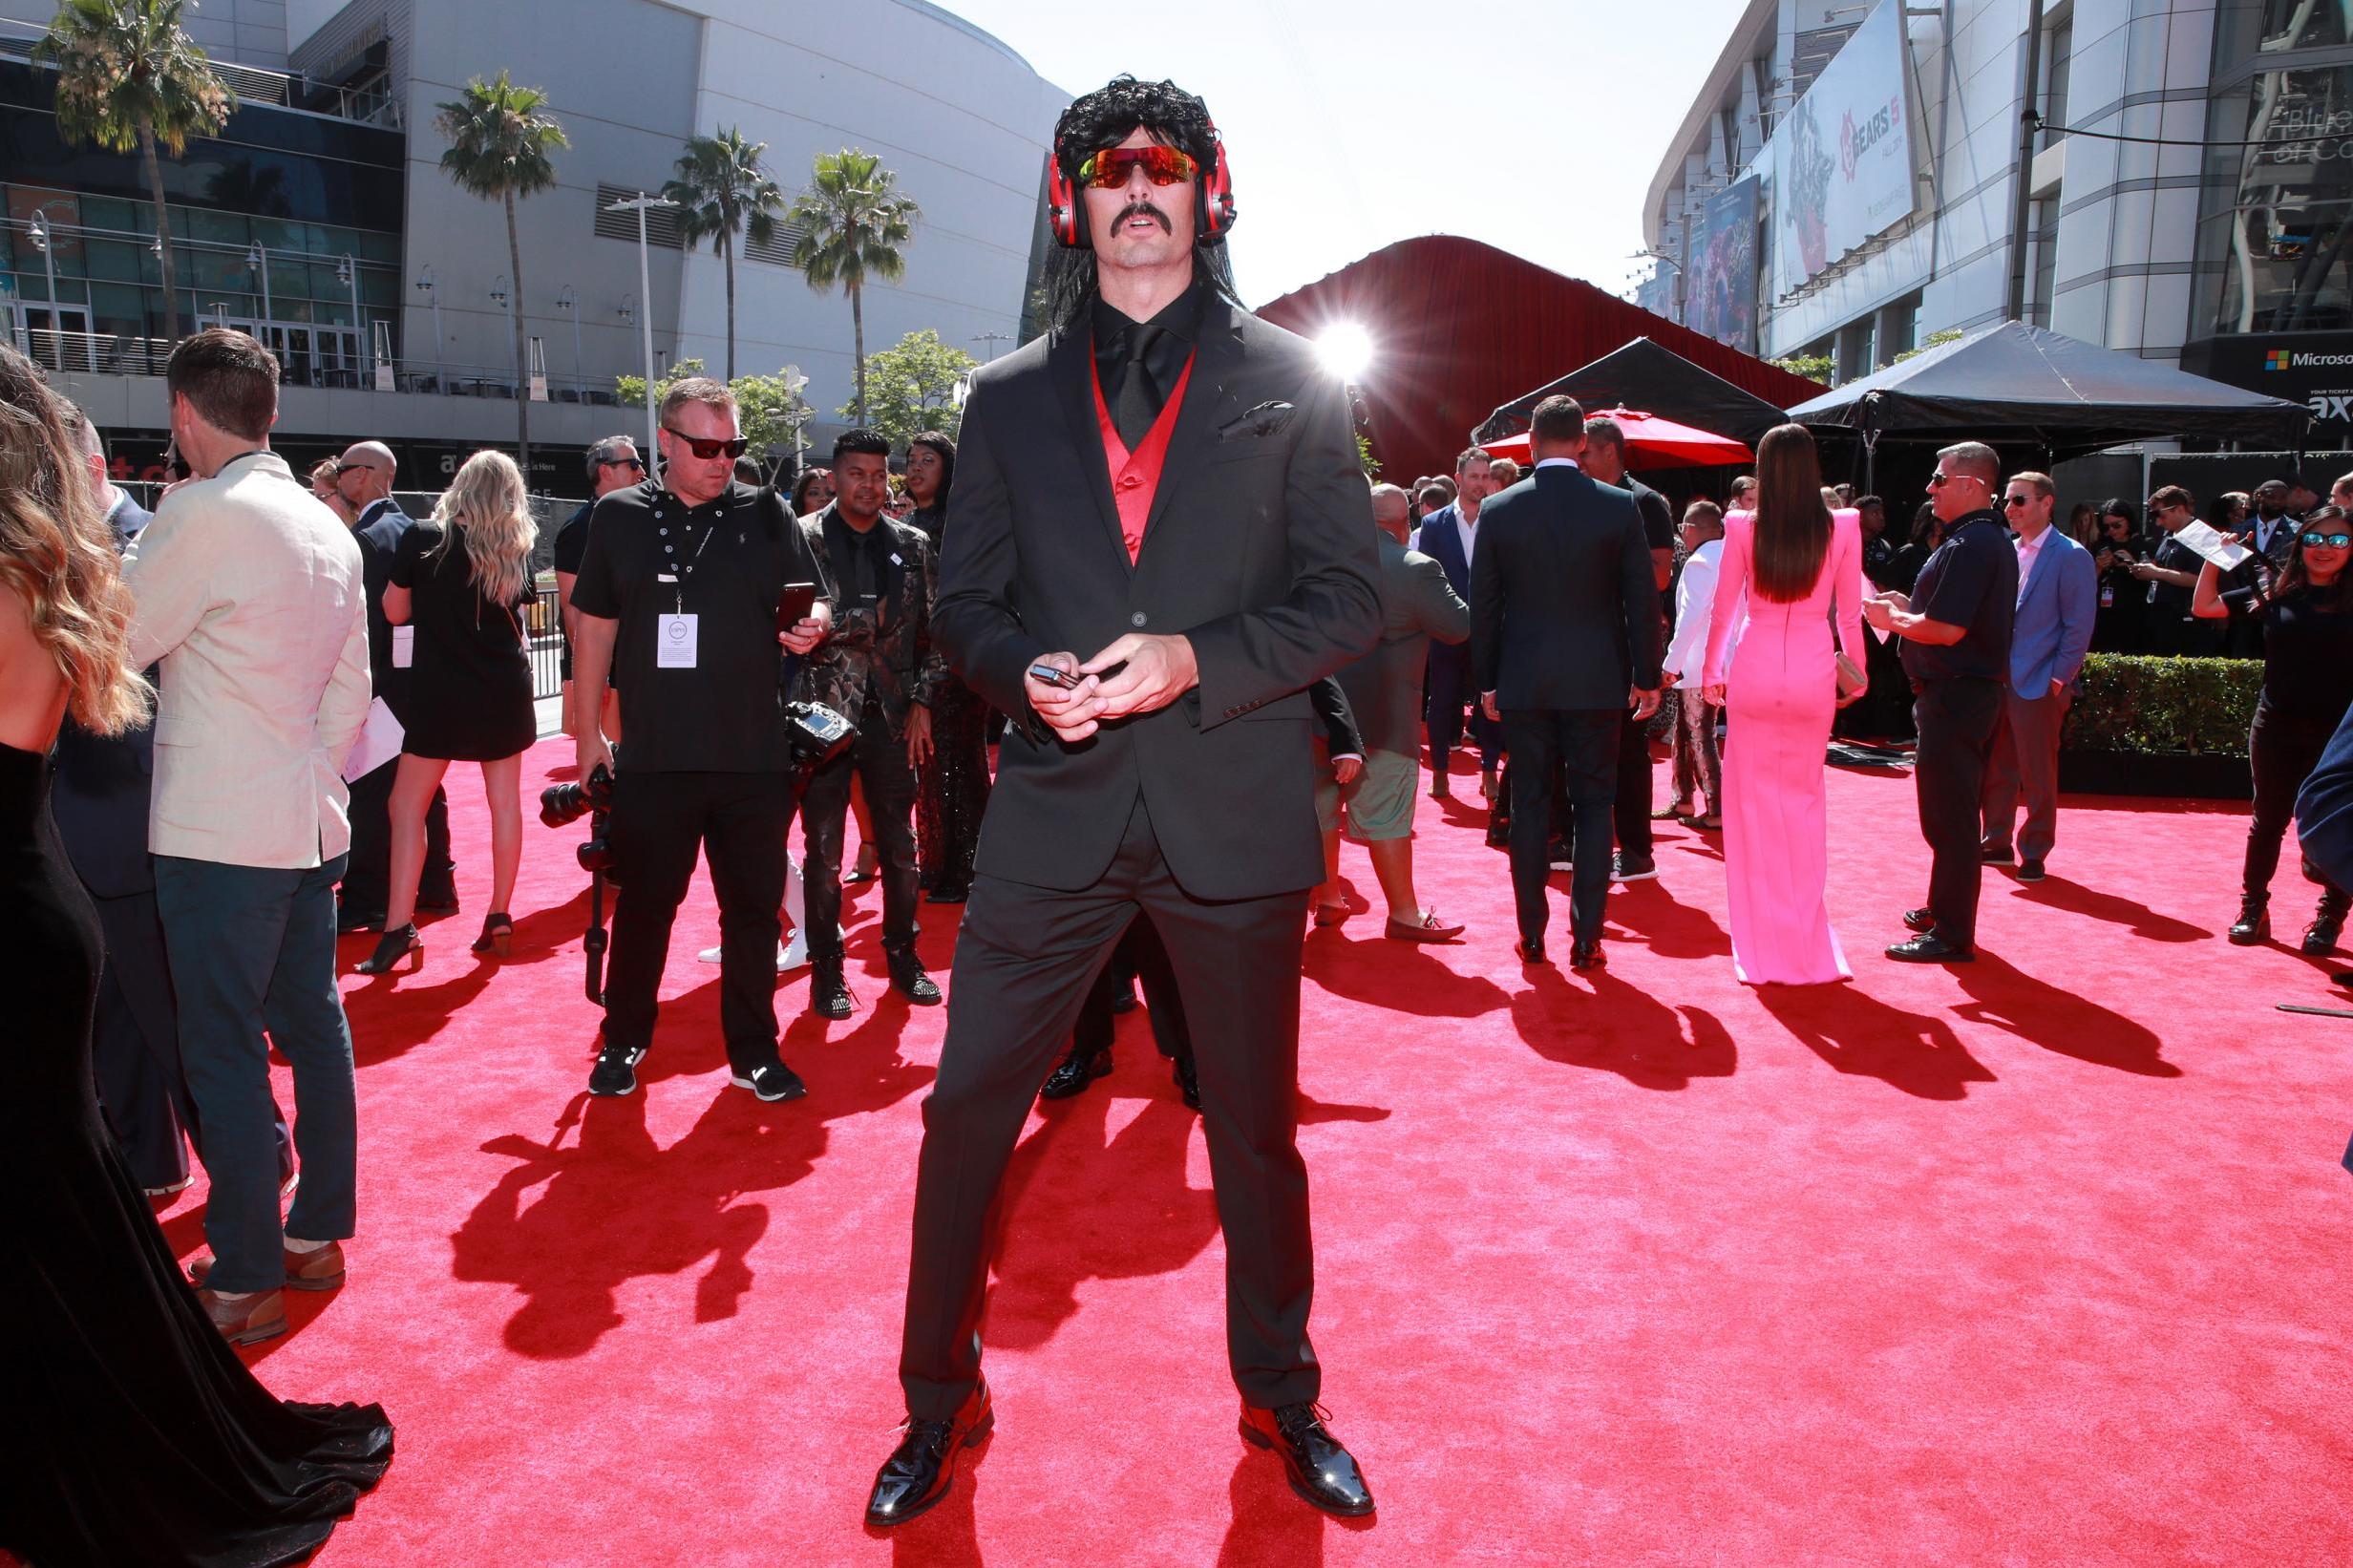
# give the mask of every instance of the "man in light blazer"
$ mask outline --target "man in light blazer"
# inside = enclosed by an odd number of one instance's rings
[[[2041,881],[2055,837],[2059,745],[2074,688],[2092,632],[2098,599],[2098,572],[2089,552],[2053,524],[2056,492],[2048,475],[2028,471],[2011,477],[2001,504],[2017,540],[2019,582],[2007,689],[1981,796],[1982,858],[1990,864],[2011,864],[2014,824],[2019,880]],[[2024,825],[2015,825],[2021,793],[2026,809]]]
[[[213,1256],[191,1269],[215,1326],[233,1343],[250,1343],[286,1330],[281,1286],[329,1290],[344,1277],[340,1246],[354,1231],[355,1098],[351,1042],[334,981],[335,899],[350,837],[341,771],[371,701],[360,546],[268,447],[279,380],[275,356],[245,333],[213,328],[180,342],[166,369],[174,441],[199,479],[172,490],[130,554],[124,576],[136,598],[132,664],[162,663],[149,838],[180,1019],[182,1063],[204,1133],[200,1154],[212,1179],[205,1226]],[[268,1061],[272,1042],[292,1066],[304,1180],[282,1229]]]

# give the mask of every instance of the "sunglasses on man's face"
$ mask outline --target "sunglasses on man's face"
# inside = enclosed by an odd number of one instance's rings
[[[2342,532],[2306,532],[2300,535],[2300,542],[2307,548],[2325,548],[2343,549],[2353,546],[2353,533]]]
[[[1956,482],[1966,482],[1974,479],[1975,476],[1961,475],[1949,475],[1939,471],[1932,474],[1927,481],[1928,489],[1939,489],[1949,483]]]
[[[2024,507],[2029,504],[2034,498],[2022,494],[2013,494],[2003,497],[2002,504],[2004,509]]]
[[[1193,158],[1174,147],[1156,143],[1135,148],[1111,148],[1092,154],[1079,167],[1080,183],[1097,188],[1118,189],[1128,184],[1130,169],[1140,166],[1153,185],[1166,187],[1191,180],[1198,169]]]
[[[622,466],[636,472],[645,472],[645,463],[634,456],[602,458],[602,466]]]
[[[687,446],[694,458],[701,460],[713,460],[723,456],[731,460],[741,457],[749,448],[749,439],[740,435],[732,438],[700,438],[691,436],[671,427],[661,427],[674,438]]]

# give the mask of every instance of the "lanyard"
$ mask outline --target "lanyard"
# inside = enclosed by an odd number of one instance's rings
[[[666,541],[663,548],[679,579],[679,584],[674,596],[675,613],[684,615],[683,593],[684,583],[691,577],[703,554],[718,530],[727,521],[728,512],[722,511],[713,515],[701,540],[683,566],[675,561],[675,546]]]

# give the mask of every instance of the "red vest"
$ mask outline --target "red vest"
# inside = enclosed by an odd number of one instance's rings
[[[1174,429],[1188,386],[1194,359],[1191,355],[1166,405],[1134,453],[1130,453],[1121,439],[1102,393],[1098,372],[1091,352],[1089,359],[1095,406],[1122,536],[1133,566],[1136,561]]]

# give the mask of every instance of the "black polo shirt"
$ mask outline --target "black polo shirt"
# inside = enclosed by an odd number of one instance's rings
[[[785,583],[827,583],[798,528],[768,493],[736,483],[710,503],[691,508],[652,481],[612,493],[596,503],[571,600],[581,613],[620,622],[613,661],[622,706],[623,767],[631,772],[770,772],[790,767],[790,749],[779,692],[784,658],[774,621]],[[679,646],[679,616],[690,616],[693,663],[664,665],[660,649]]]
[[[1900,655],[1905,672],[1916,681],[1949,679],[2006,680],[2018,588],[2018,566],[2015,545],[1996,512],[1983,508],[1952,523],[1945,540],[1926,561],[1909,598],[1912,610],[1925,618],[1966,628],[1961,642],[1942,647],[1905,638]]]

